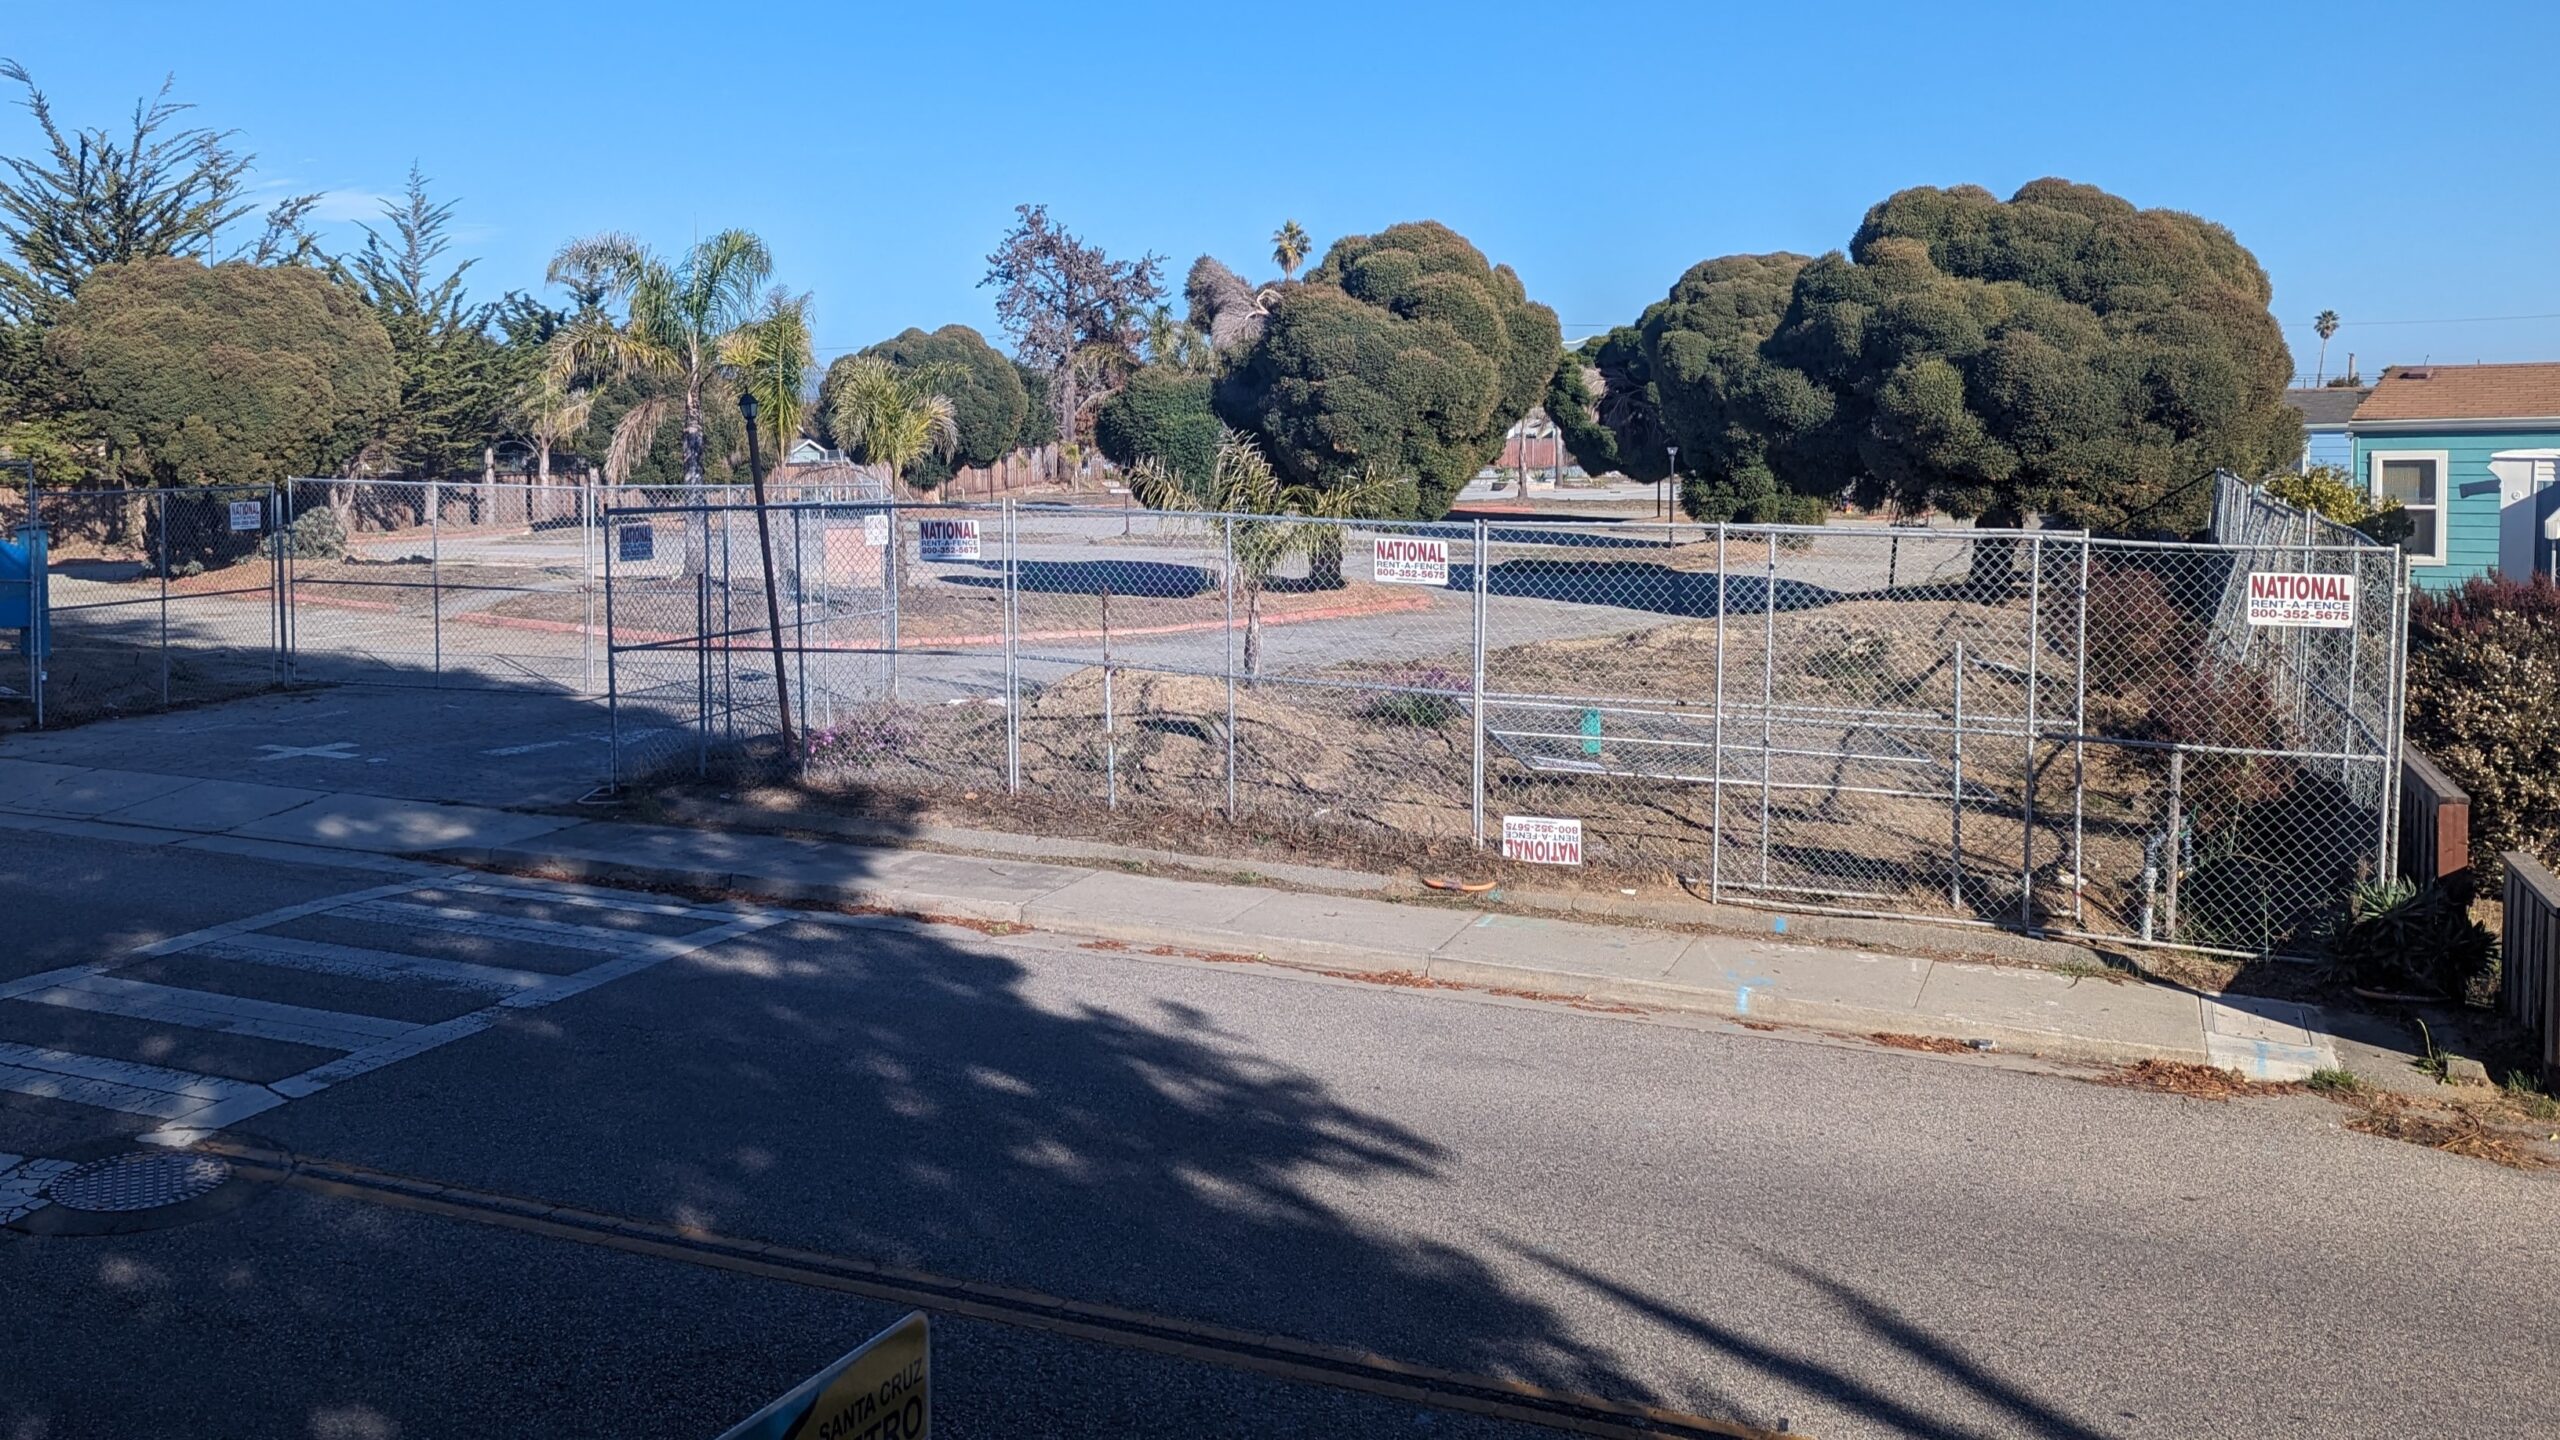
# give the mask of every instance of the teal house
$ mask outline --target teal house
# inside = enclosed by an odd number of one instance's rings
[[[2495,570],[2514,576],[2553,572],[2560,547],[2560,393],[2560,363],[2400,366],[2389,369],[2355,409],[2347,427],[2354,474],[2375,498],[2398,498],[2414,523],[2406,542],[2414,584],[2441,590]]]

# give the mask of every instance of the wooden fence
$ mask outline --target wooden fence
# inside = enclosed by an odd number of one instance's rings
[[[2468,903],[2474,892],[2469,838],[2470,798],[2440,769],[2414,750],[2404,750],[2398,821],[2400,873],[2416,883],[2441,882],[2460,903]]]
[[[2539,1057],[2545,1086],[2560,1085],[2560,1012],[2560,934],[2560,879],[2530,855],[2509,851],[2504,858],[2504,907],[2500,992],[2501,1011],[2521,1026],[2539,1032]]]

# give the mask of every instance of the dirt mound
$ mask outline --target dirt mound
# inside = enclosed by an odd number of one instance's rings
[[[1323,820],[1434,836],[1470,832],[1470,734],[1461,705],[1425,697],[1239,681],[1233,692],[1235,772],[1251,806],[1286,805]],[[1220,678],[1119,670],[1111,674],[1107,725],[1103,670],[1095,666],[1072,673],[1027,697],[1021,722],[1025,784],[1087,792],[1116,778],[1122,796],[1179,803],[1224,803],[1229,728],[1228,687]]]

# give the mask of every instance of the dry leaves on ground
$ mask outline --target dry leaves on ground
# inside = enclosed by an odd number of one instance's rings
[[[2119,1068],[2099,1078],[2101,1084],[2222,1101],[2241,1096],[2286,1094],[2301,1091],[2299,1083],[2250,1080],[2236,1072],[2216,1066],[2154,1058]]]
[[[1895,1032],[1875,1032],[1868,1036],[1871,1042],[1888,1048],[1949,1054],[1972,1053],[1973,1047],[1961,1040],[1947,1037],[1915,1035]]]

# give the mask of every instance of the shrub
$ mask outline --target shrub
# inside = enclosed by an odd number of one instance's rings
[[[958,434],[956,461],[965,465],[989,465],[1016,446],[1030,402],[1020,371],[975,330],[965,325],[951,324],[929,333],[915,327],[858,353],[879,357],[904,370],[937,364],[948,367],[948,376],[936,389],[952,402]],[[842,443],[833,433],[830,398],[853,357],[846,355],[831,365],[821,386],[821,402],[814,412],[823,440]],[[915,482],[920,489],[932,489],[952,474],[948,464],[931,471],[931,483]]]
[[[2498,939],[2438,884],[2419,886],[2405,880],[2359,885],[2350,898],[2346,920],[2335,940],[2335,953],[2352,983],[2369,988],[2463,998],[2472,982],[2489,971],[2498,956]]]
[[[840,769],[877,764],[909,757],[921,747],[925,736],[922,725],[906,706],[882,704],[856,709],[834,725],[810,732],[806,739],[807,763],[816,768]]]
[[[2172,745],[2280,751],[2292,746],[2264,675],[2252,669],[2217,666],[2164,678],[2152,689],[2148,708],[2133,728],[2136,738]],[[2184,763],[2181,787],[2184,808],[2201,830],[2239,819],[2282,798],[2295,781],[2299,763],[2284,755],[2235,755],[2216,752],[2190,753]],[[2147,751],[2146,763],[2165,776],[2170,758],[2167,751]]]
[[[295,519],[283,534],[287,553],[298,559],[313,560],[330,560],[342,558],[347,550],[344,529],[334,510],[324,506],[306,511]],[[264,557],[273,558],[280,535],[271,533],[259,541],[258,553]]]
[[[2172,678],[2188,674],[2194,667],[2202,633],[2191,615],[2176,600],[2158,572],[2148,566],[2111,555],[2092,565],[2085,614],[2088,685],[2097,693],[2120,696],[2142,695]]]
[[[1212,407],[1213,377],[1203,374],[1184,374],[1163,366],[1151,366],[1138,371],[1123,388],[1101,406],[1095,417],[1095,442],[1106,458],[1127,469],[1149,459],[1160,461],[1196,494],[1208,486],[1223,428]]]
[[[2471,795],[2474,875],[2484,888],[2497,885],[2500,857],[2507,850],[2522,850],[2548,861],[2560,858],[2560,702],[2560,590],[2548,577],[2537,575],[2529,581],[2479,577],[2444,595],[2412,594],[2407,679],[2407,738]]]
[[[2359,530],[2382,544],[2396,544],[2408,536],[2412,523],[2398,500],[2387,498],[2377,507],[2364,487],[2357,483],[2351,471],[2337,465],[2314,465],[2303,473],[2283,472],[2269,478],[2263,485],[2269,497]]]

